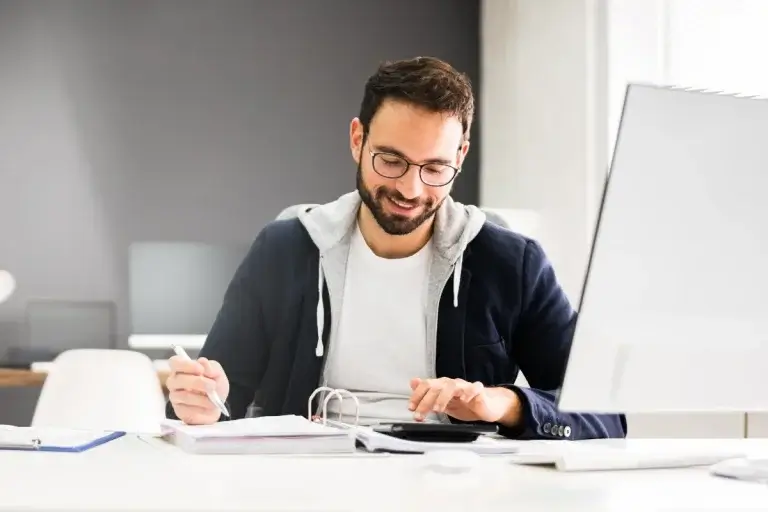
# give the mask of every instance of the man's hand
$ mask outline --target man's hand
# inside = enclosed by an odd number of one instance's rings
[[[169,361],[171,372],[166,382],[166,386],[169,391],[169,399],[177,417],[185,423],[192,425],[204,425],[216,423],[219,419],[221,413],[205,394],[210,390],[216,390],[222,400],[226,400],[229,390],[229,382],[223,369],[219,363],[203,357],[194,362],[178,356],[172,356]]]
[[[436,379],[425,379],[413,378],[410,383],[412,391],[409,408],[414,414],[416,421],[422,421],[430,412],[445,413],[452,417],[462,421],[479,421],[502,424],[509,427],[514,427],[520,423],[522,415],[522,405],[516,393],[506,388],[485,388],[481,382],[470,383],[461,379],[440,378]]]

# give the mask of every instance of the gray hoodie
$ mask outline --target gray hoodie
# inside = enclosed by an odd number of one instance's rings
[[[353,191],[332,202],[321,205],[313,204],[303,204],[290,207],[280,213],[277,220],[298,217],[319,250],[320,257],[318,287],[320,300],[317,305],[317,324],[318,339],[316,349],[317,358],[324,356],[322,339],[324,315],[322,295],[324,280],[329,290],[332,323],[331,333],[336,333],[342,305],[350,240],[356,222],[361,200],[358,191]],[[486,219],[485,213],[475,206],[461,204],[447,197],[435,216],[435,226],[432,240],[435,248],[428,281],[427,352],[427,367],[430,373],[427,378],[435,378],[435,364],[437,329],[437,315],[442,292],[452,272],[454,276],[453,287],[454,308],[458,306],[458,296],[464,250],[481,229]],[[328,357],[332,356],[333,346],[331,342]]]

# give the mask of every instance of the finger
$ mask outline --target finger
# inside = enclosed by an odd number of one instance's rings
[[[463,389],[463,385],[468,386],[469,384],[464,381],[461,381],[457,380],[444,387],[437,397],[433,406],[433,411],[439,413],[444,412],[448,404],[456,397],[461,396]]]
[[[166,380],[166,387],[170,393],[176,391],[193,391],[186,388],[189,382],[189,376],[196,377],[188,374],[171,373]],[[201,393],[203,391],[195,391]]]
[[[416,408],[415,413],[415,418],[418,420],[422,420],[432,411],[435,406],[435,403],[438,397],[448,385],[437,384],[430,387]]]
[[[174,407],[174,411],[179,419],[184,423],[188,425],[205,425],[215,423],[218,417],[218,412],[216,409],[208,410],[193,406],[179,405]]]
[[[204,370],[202,365],[198,361],[189,360],[180,356],[174,355],[168,361],[171,372],[176,373],[183,373],[197,375],[202,375]]]
[[[457,400],[451,401],[446,409],[446,414],[452,418],[462,421],[470,422],[479,421],[480,418],[477,413],[473,412],[471,408]]]
[[[412,391],[415,391],[422,382],[422,379],[418,378],[412,378],[410,382],[410,387]]]
[[[205,395],[188,391],[180,390],[169,393],[169,398],[174,406],[174,407],[178,406],[193,407],[203,410],[209,410],[215,408],[215,405]]]
[[[199,361],[204,368],[204,376],[214,380],[224,374],[222,366],[216,361],[205,358],[200,358]]]
[[[204,394],[214,389],[215,389],[215,381],[206,377],[195,375],[181,373],[170,376],[166,385],[170,391],[184,390],[185,391],[192,391]]]
[[[415,411],[417,406],[418,406],[430,388],[430,380],[422,380],[419,384],[413,391],[410,400],[409,406],[409,410]]]
[[[482,393],[484,389],[484,385],[480,382],[475,382],[463,387],[462,392],[460,398],[462,402],[467,403],[473,400],[477,397]]]
[[[212,371],[212,365],[210,360],[204,357],[200,357],[197,361],[202,366],[203,370],[203,375],[209,378],[213,378]]]

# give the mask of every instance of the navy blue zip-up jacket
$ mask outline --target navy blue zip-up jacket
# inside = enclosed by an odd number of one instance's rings
[[[486,387],[501,386],[514,390],[523,404],[523,421],[517,429],[500,427],[500,434],[516,439],[578,439],[624,437],[628,428],[623,415],[561,413],[555,406],[555,393],[562,383],[576,316],[557,281],[554,272],[538,243],[481,218],[447,277],[439,299],[434,359],[435,376],[482,382]],[[227,400],[233,418],[243,417],[258,391],[258,404],[266,415],[294,414],[308,416],[308,398],[320,383],[329,346],[333,304],[323,277],[323,263],[343,235],[334,238],[333,228],[323,224],[316,230],[331,241],[321,248],[312,236],[312,225],[295,216],[271,222],[261,231],[227,289],[222,307],[199,355],[220,362],[228,377],[231,389]],[[518,387],[513,384],[521,370],[530,387]],[[349,194],[347,208],[354,208],[356,199]],[[169,403],[167,415],[176,418]],[[342,225],[337,233],[344,233],[348,228]],[[438,217],[435,230],[442,228]]]

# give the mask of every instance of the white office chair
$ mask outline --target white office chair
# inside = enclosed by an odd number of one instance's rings
[[[153,435],[160,434],[160,423],[165,417],[165,398],[152,360],[145,355],[134,351],[107,349],[74,349],[62,353],[51,364],[33,415],[32,426],[96,430],[114,430]]]
[[[531,210],[504,208],[492,208],[482,207],[481,209],[486,215],[489,221],[511,230],[524,236],[537,240],[542,236],[542,225],[540,216],[538,213]]]

